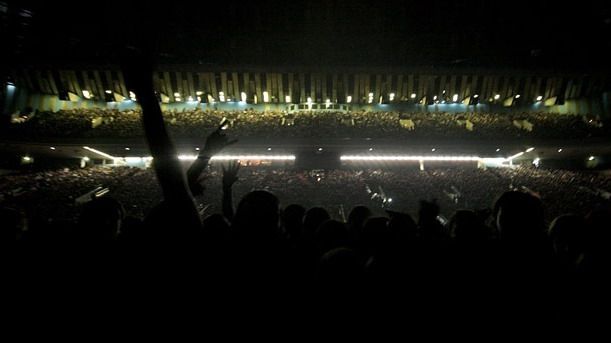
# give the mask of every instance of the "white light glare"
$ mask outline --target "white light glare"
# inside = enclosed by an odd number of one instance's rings
[[[591,156],[587,159],[590,161],[594,160],[596,158],[593,156]]]
[[[389,96],[389,101],[394,101],[395,95],[395,93],[390,93]]]
[[[410,97],[412,98],[410,99],[415,99],[416,97],[416,93],[412,93]]]
[[[536,101],[540,101],[544,98],[542,96],[537,96]]]
[[[246,102],[247,100],[247,94],[245,92],[241,92],[241,100],[242,102]]]
[[[498,100],[500,98],[500,94],[496,94],[494,97],[495,100]]]
[[[457,102],[458,100],[458,94],[454,94],[452,100],[454,101],[452,102]]]
[[[91,99],[92,95],[91,94],[88,90],[82,90],[83,96],[87,99]]]
[[[347,103],[351,103],[352,101],[352,96],[347,96],[346,101]]]
[[[530,152],[536,149],[533,147],[529,147],[531,148],[526,149],[526,152]]]
[[[219,161],[220,160],[224,161],[229,160],[285,160],[283,161],[295,160],[295,155],[216,155],[211,158],[211,160],[215,160]],[[178,155],[178,159],[182,161],[191,161],[197,159],[197,155],[184,155],[180,154],[182,155]]]
[[[219,92],[219,101],[221,102],[225,102],[225,97],[224,92],[220,91],[222,92]]]
[[[478,161],[482,159],[477,156],[422,156],[400,155],[378,156],[345,155],[339,157],[341,161]]]
[[[286,95],[285,98],[285,102],[287,103],[291,103],[291,97],[290,95]]]
[[[269,99],[269,93],[266,91],[264,91],[263,94],[263,101],[267,103],[267,102],[271,101]]]

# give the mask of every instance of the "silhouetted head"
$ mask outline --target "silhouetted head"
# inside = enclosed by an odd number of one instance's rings
[[[300,237],[302,230],[303,217],[304,217],[306,211],[304,207],[297,204],[293,204],[286,207],[282,212],[281,217],[282,225],[284,229],[285,233],[289,239],[296,239]]]
[[[330,215],[324,208],[318,207],[314,207],[307,210],[303,218],[303,234],[309,237],[314,237],[317,230],[322,223],[330,219]]]
[[[418,230],[416,222],[413,219],[409,214],[386,210],[390,218],[388,223],[388,227],[393,237],[402,242],[412,241],[416,239]]]
[[[315,240],[319,248],[319,251],[323,253],[336,248],[348,246],[349,242],[349,237],[347,229],[344,223],[335,220],[329,219],[321,224],[316,232]]]
[[[496,223],[502,240],[512,243],[524,243],[526,244],[540,241],[544,234],[545,229],[543,207],[541,200],[533,195],[517,191],[511,191],[503,194],[496,202],[494,208],[494,214],[496,219]]]
[[[331,250],[326,253],[320,258],[319,267],[319,279],[322,281],[334,283],[351,283],[357,280],[362,270],[357,254],[351,249],[343,247]]]
[[[120,229],[124,214],[123,206],[116,200],[110,197],[103,197],[94,199],[83,206],[79,219],[79,236],[86,239],[101,240],[112,240],[116,238]]]
[[[232,228],[239,237],[257,240],[268,240],[277,238],[279,233],[279,202],[277,197],[268,191],[258,190],[249,193],[244,196],[238,204],[232,224]]]
[[[365,206],[360,205],[354,207],[350,212],[347,221],[349,231],[353,236],[356,240],[359,237],[365,222],[372,214],[371,210]]]
[[[487,229],[483,222],[476,212],[469,210],[458,210],[453,216],[449,223],[450,235],[459,242],[472,243],[480,243],[484,241],[488,238],[488,234]]]
[[[584,242],[586,231],[585,219],[579,215],[569,214],[562,215],[554,219],[551,224],[548,232],[554,252],[556,256],[574,259],[584,250]]]
[[[390,231],[388,227],[388,218],[382,217],[374,217],[368,219],[365,223],[363,227],[361,238],[361,243],[364,248],[370,253],[374,253],[380,249],[387,247],[391,240],[391,236]]]
[[[9,235],[9,232],[14,232],[15,238],[16,240],[20,240],[25,232],[26,228],[26,223],[25,216],[21,212],[17,210],[12,208],[2,207],[0,210],[0,224],[2,225],[5,235]]]

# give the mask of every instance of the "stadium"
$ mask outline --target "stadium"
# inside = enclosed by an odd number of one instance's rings
[[[103,5],[85,16],[78,5],[0,2],[7,62],[2,68],[0,198],[4,231],[13,230],[20,244],[116,242],[124,246],[156,242],[188,243],[194,251],[209,249],[240,271],[286,275],[310,282],[393,282],[439,269],[448,275],[466,274],[558,275],[579,277],[603,272],[608,251],[599,243],[608,241],[611,189],[611,79],[609,74],[611,17],[607,4],[586,6],[575,13],[538,3],[516,4],[494,13],[493,5],[481,2],[408,2],[324,1],[213,6],[208,8],[175,5],[166,11],[136,3]],[[579,28],[568,28],[558,24],[578,20]],[[417,262],[422,264],[417,272],[404,272]],[[461,14],[473,18],[472,22],[460,21]]]

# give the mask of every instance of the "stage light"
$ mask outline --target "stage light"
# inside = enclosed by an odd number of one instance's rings
[[[494,96],[494,100],[498,100],[500,98],[500,94],[497,94]]]
[[[86,156],[82,158],[83,161],[88,162],[90,161],[90,158]]]
[[[458,94],[454,94],[452,100],[454,101],[452,102],[457,102],[458,100]]]
[[[517,99],[521,97],[521,95],[520,94],[516,94],[515,97]]]
[[[174,95],[176,97],[180,97],[180,93],[179,92],[175,92]]]
[[[286,95],[285,98],[285,103],[291,103],[291,97],[290,95]]]
[[[540,163],[540,158],[535,158],[532,163],[535,167],[539,167]]]
[[[536,101],[540,101],[544,98],[542,96],[537,96]]]
[[[83,149],[90,151],[99,155],[105,157],[109,159],[115,159],[115,157],[101,151],[91,148],[87,146],[83,146]]]
[[[272,149],[273,148],[269,147],[268,146],[267,151],[271,151]]]
[[[559,151],[559,153],[563,151],[562,147],[561,149],[560,147],[557,151],[558,153]]]
[[[82,92],[83,96],[87,99],[91,99],[92,98],[92,94],[87,90],[82,90]]]
[[[395,95],[395,93],[390,93],[389,96],[389,101],[394,101]]]
[[[326,103],[326,108],[329,108],[331,104],[331,103],[330,99],[326,99],[325,105]]]
[[[134,92],[133,91],[129,91],[129,95],[131,99],[131,100],[136,101],[136,96]]]
[[[346,101],[347,103],[351,103],[352,101],[352,96],[347,96]]]
[[[312,98],[311,97],[307,97],[307,104],[312,104]]]
[[[438,96],[436,94],[433,98],[433,100],[437,100]]]
[[[247,100],[247,94],[245,92],[241,92],[241,100],[242,102],[246,102]]]
[[[22,158],[22,162],[26,162],[27,163],[32,161],[32,158],[28,156],[23,156]]]
[[[266,103],[270,101],[269,97],[269,93],[266,91],[264,91],[263,94],[263,101]]]
[[[479,96],[480,95],[476,94],[472,97],[474,98],[478,98]]]
[[[132,150],[128,147],[125,147],[126,152],[127,151],[128,151]]]
[[[197,91],[196,94],[198,96],[200,96],[204,93],[201,91]]]
[[[176,98],[175,99],[176,102],[180,102],[183,100],[179,97],[178,97]]]
[[[526,149],[526,152],[530,152],[536,149],[533,147],[529,147],[531,148]]]
[[[52,146],[51,145],[50,150],[56,150],[56,148]]]
[[[371,98],[373,98],[374,94],[374,93],[371,92],[367,95]]]
[[[324,148],[320,147],[319,146],[318,151],[323,151],[323,149]]]
[[[193,102],[194,100],[192,96],[189,96],[187,100],[190,102]]]
[[[524,155],[524,152],[520,152],[516,154],[506,158],[507,161],[510,161],[514,159],[523,155]]]
[[[200,148],[198,147],[195,148],[196,151],[200,151]]]
[[[369,152],[373,151],[373,148],[369,148],[368,151],[371,151]]]
[[[198,103],[199,102],[203,101],[202,100],[202,99],[199,95],[197,98]]]
[[[461,162],[478,161],[482,159],[477,156],[425,156],[403,155],[374,156],[355,155],[344,155],[340,156],[340,161],[448,161]]]
[[[225,102],[225,97],[224,92],[220,91],[222,92],[219,92],[219,101],[221,102]]]
[[[417,95],[415,94],[417,93],[412,93],[410,97],[412,98],[410,99],[415,99]]]
[[[431,151],[434,152],[436,151],[436,148],[432,148]]]
[[[497,147],[496,152],[498,152],[502,149],[498,148]]]
[[[588,161],[591,161],[595,159],[595,157],[594,156],[590,156],[588,159]]]

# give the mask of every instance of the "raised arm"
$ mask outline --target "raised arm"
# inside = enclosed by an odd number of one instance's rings
[[[233,185],[238,179],[237,173],[238,174],[240,166],[239,161],[234,161],[229,164],[227,168],[223,167],[223,175],[222,184],[223,190],[222,207],[224,216],[230,221],[232,221],[234,213],[233,205],[232,188]]]
[[[194,202],[187,185],[182,167],[180,163],[174,146],[167,132],[159,103],[154,92],[152,77],[152,69],[144,60],[142,64],[132,63],[124,65],[123,70],[129,86],[133,90],[142,109],[142,122],[146,138],[153,160],[153,167],[162,190],[165,204],[174,211],[173,215],[181,221],[195,224],[200,222]]]

